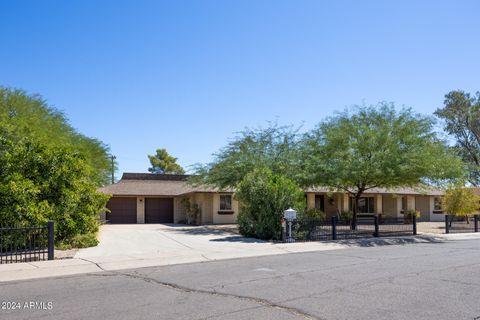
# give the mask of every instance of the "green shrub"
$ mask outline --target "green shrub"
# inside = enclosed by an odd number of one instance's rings
[[[59,242],[56,246],[57,249],[62,250],[66,250],[74,248],[82,248],[93,247],[98,245],[98,241],[97,237],[95,233],[86,233],[88,234],[76,235],[70,240],[66,242],[65,241]]]
[[[344,210],[340,212],[340,220],[344,222],[349,224],[351,221],[353,217],[353,212],[349,210]]]
[[[262,168],[258,168],[246,175],[239,185],[237,190],[236,197],[240,204],[240,211],[237,220],[239,226],[239,230],[242,235],[264,239],[280,239],[281,220],[284,210],[291,207],[299,211],[304,210],[305,206],[305,198],[304,193],[300,187],[293,181],[282,176],[273,174],[270,169]]]
[[[326,213],[320,210],[314,209],[309,209],[305,212],[305,216],[308,218],[313,219],[317,219],[323,221],[327,220],[326,219]]]
[[[109,197],[97,191],[97,186],[91,176],[91,168],[82,155],[70,148],[47,146],[26,137],[19,139],[13,137],[0,125],[0,220],[3,225],[10,226],[26,226],[45,225],[49,219],[55,221],[55,240],[59,243],[88,243],[84,241],[73,240],[82,235],[97,233],[99,213],[103,210]]]
[[[420,211],[416,210],[412,210],[410,209],[408,210],[404,210],[403,214],[405,218],[412,218],[414,215],[416,218],[420,218],[421,216],[421,215]]]

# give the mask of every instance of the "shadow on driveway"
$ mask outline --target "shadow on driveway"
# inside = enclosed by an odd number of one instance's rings
[[[435,237],[427,236],[412,236],[410,237],[399,237],[377,238],[370,238],[347,240],[340,240],[336,242],[347,246],[366,247],[372,247],[390,245],[404,245],[420,243],[444,243],[444,240]]]
[[[269,241],[266,241],[254,238],[250,238],[239,236],[228,236],[228,237],[216,239],[212,239],[209,241],[218,242],[232,242],[251,243],[266,243]]]

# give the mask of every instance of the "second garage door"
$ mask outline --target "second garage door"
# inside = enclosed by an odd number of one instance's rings
[[[145,198],[145,223],[173,223],[173,198]]]

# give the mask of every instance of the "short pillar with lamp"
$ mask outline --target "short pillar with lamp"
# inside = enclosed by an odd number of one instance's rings
[[[297,213],[294,209],[290,208],[284,211],[284,218],[287,222],[288,226],[288,235],[286,239],[286,242],[295,242],[295,240],[293,236],[292,235],[292,222],[296,219]]]

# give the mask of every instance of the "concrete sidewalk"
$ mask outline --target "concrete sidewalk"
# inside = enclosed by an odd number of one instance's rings
[[[120,228],[110,226],[101,230],[99,246],[80,250],[72,259],[0,265],[0,282],[18,280],[62,276],[77,274],[179,264],[239,258],[317,251],[336,250],[354,247],[371,247],[389,245],[403,245],[419,243],[439,243],[455,240],[480,239],[480,234],[451,234],[447,235],[431,234],[425,234],[414,237],[377,238],[324,242],[282,243],[274,243],[244,237],[228,232],[213,230],[206,230],[206,228],[151,225],[133,228],[125,226]]]

